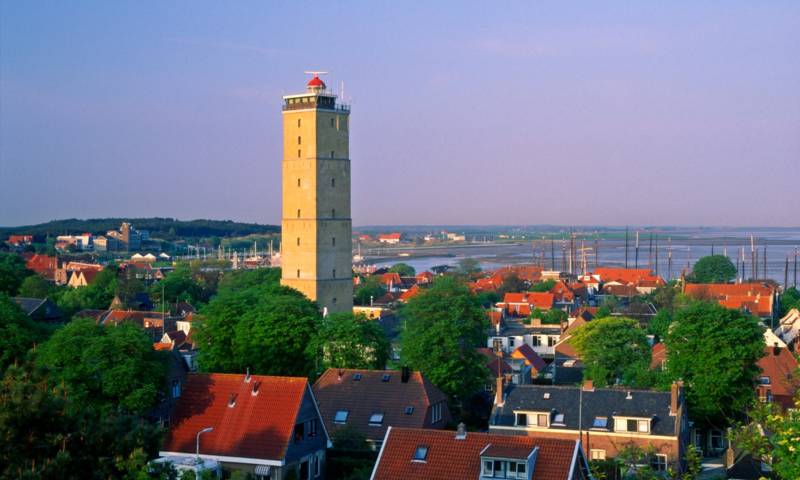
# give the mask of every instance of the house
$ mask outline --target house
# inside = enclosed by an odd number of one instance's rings
[[[396,244],[400,243],[401,239],[401,233],[390,233],[388,234],[379,234],[377,238],[379,243]]]
[[[394,293],[399,292],[402,287],[403,289],[404,284],[399,274],[395,272],[388,272],[380,275],[379,278],[380,283],[386,288],[387,292]]]
[[[662,370],[666,368],[667,357],[667,353],[666,346],[663,342],[653,344],[651,351],[651,357],[650,370]]]
[[[47,298],[41,299],[37,298],[13,297],[14,302],[18,304],[28,317],[35,321],[49,323],[60,323],[64,321],[63,313],[53,301]]]
[[[497,396],[488,427],[492,433],[578,440],[589,459],[598,460],[614,457],[624,448],[632,445],[652,453],[649,462],[656,471],[666,471],[668,467],[682,472],[684,455],[690,435],[682,383],[674,382],[670,392],[608,388],[594,388],[589,380],[580,386],[511,385],[503,397]]]
[[[157,404],[149,411],[147,416],[157,422],[164,427],[169,427],[171,419],[171,413],[181,395],[182,389],[189,369],[181,355],[176,351],[172,350],[168,350],[167,372],[162,390],[159,394]]]
[[[399,298],[399,301],[404,303],[408,301],[412,298],[416,296],[420,293],[420,287],[416,284],[404,292],[402,292]]]
[[[513,436],[488,433],[466,432],[462,423],[457,431],[426,430],[394,427],[387,430],[386,437],[371,476],[370,480],[402,480],[419,479],[434,480],[507,478],[533,480],[592,480],[587,461],[581,449],[579,441],[532,436]]]
[[[522,344],[513,351],[510,356],[512,369],[521,372],[519,381],[513,383],[529,383],[543,374],[547,367],[547,363],[534,351],[532,347],[526,344]]]
[[[766,346],[764,355],[757,363],[761,371],[756,388],[757,395],[761,402],[778,404],[782,409],[794,408],[794,400],[800,388],[800,376],[798,372],[799,365],[798,361],[788,348],[781,346],[776,342],[774,346]]]
[[[55,278],[55,272],[58,267],[57,257],[38,254],[33,254],[26,262],[26,267],[43,277],[52,280]]]
[[[16,247],[24,247],[32,244],[33,240],[33,235],[10,235],[6,242],[9,246]]]
[[[487,347],[497,351],[501,351],[509,355],[519,346],[526,344],[538,355],[544,358],[553,358],[555,352],[554,347],[561,340],[562,330],[560,325],[543,325],[539,322],[534,320],[530,326],[509,319],[502,325],[498,325],[489,332],[487,340]]]
[[[549,292],[532,292],[512,293],[510,292],[505,294],[502,302],[498,302],[495,306],[505,309],[509,315],[520,316],[528,316],[536,309],[547,311],[553,308],[555,299],[554,294]]]
[[[798,338],[800,335],[800,310],[793,308],[779,321],[778,327],[775,328],[774,333],[790,347],[794,347]]]
[[[330,442],[316,405],[316,401],[306,378],[231,374],[188,374],[170,419],[170,424],[159,455],[163,457],[193,457],[220,462],[225,470],[242,472],[262,479],[279,480],[287,478],[292,471],[295,479],[304,480],[323,478],[324,473],[325,451]]]
[[[99,270],[88,269],[86,270],[80,270],[72,272],[67,283],[68,286],[72,288],[78,288],[88,286],[95,278],[99,272]]]
[[[177,318],[168,316],[157,312],[128,310],[111,309],[101,317],[100,323],[104,325],[118,325],[125,322],[129,323],[133,323],[141,327],[149,335],[153,342],[159,342],[163,337],[165,332],[175,330]]]
[[[384,370],[329,369],[314,383],[313,390],[326,428],[332,435],[341,428],[349,426],[359,431],[375,449],[379,448],[389,427],[427,428],[438,429],[444,428],[451,419],[446,395],[426,379],[420,372]]]
[[[775,288],[765,283],[759,282],[749,282],[751,283],[728,284],[684,284],[683,293],[692,298],[704,300],[713,300],[727,308],[743,310],[763,319],[771,319],[774,315],[777,299]]]
[[[624,284],[631,284],[635,285],[643,281],[648,281],[657,283],[661,285],[665,284],[664,280],[659,276],[655,275],[648,269],[624,268],[616,268],[600,267],[595,269],[594,274],[602,283],[607,283],[611,281],[617,281]]]

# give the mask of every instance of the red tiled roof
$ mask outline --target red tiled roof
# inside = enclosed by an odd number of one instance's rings
[[[389,433],[383,446],[374,473],[374,480],[399,480],[420,479],[433,480],[470,479],[479,477],[481,464],[480,454],[488,445],[492,448],[512,451],[517,455],[524,449],[531,451],[538,446],[539,450],[532,476],[533,480],[564,480],[568,478],[576,446],[576,441],[532,436],[508,435],[468,432],[465,439],[456,439],[456,432],[397,428],[392,428]],[[418,446],[428,447],[425,462],[411,461]]]
[[[659,286],[665,283],[660,276],[653,275],[649,269],[637,269],[615,268],[600,267],[600,268],[595,269],[595,274],[600,276],[601,281],[607,282],[616,280],[627,284],[637,284],[641,281],[645,281],[658,282]]]
[[[388,272],[381,275],[380,278],[381,283],[382,283],[388,287],[391,284],[393,288],[397,288],[403,286],[402,280],[399,274],[395,272]]]
[[[765,317],[772,315],[772,310],[775,290],[765,283],[752,283],[730,284],[685,284],[683,293],[693,298],[717,300],[719,304],[727,308],[747,310],[756,316]]]
[[[159,351],[167,351],[172,350],[173,347],[171,343],[165,343],[157,342],[153,344],[153,346],[154,350]]]
[[[249,383],[245,382],[245,375],[235,374],[188,374],[181,395],[173,411],[170,429],[166,436],[161,450],[165,452],[176,452],[194,455],[197,432],[207,427],[213,427],[213,431],[203,434],[201,441],[201,454],[272,460],[283,460],[292,435],[296,418],[307,388],[307,379],[298,377],[252,376]],[[251,395],[254,384],[258,384],[258,395]],[[232,395],[236,397],[234,407],[228,407]]]
[[[417,285],[413,285],[411,288],[404,292],[400,295],[399,299],[401,302],[405,302],[409,300],[420,293],[420,289]]]
[[[502,302],[498,302],[497,306],[506,308],[509,313],[513,313],[519,315],[529,315],[534,308],[538,308],[542,310],[548,310],[552,308],[554,301],[554,294],[547,292],[524,292],[520,293],[506,293]]]
[[[54,276],[54,272],[57,268],[57,258],[45,255],[35,254],[26,262],[27,268],[41,275],[50,277]]]
[[[559,280],[554,284],[554,286],[548,291],[555,296],[555,300],[562,302],[572,302],[575,295],[570,287],[566,285],[563,281]]]
[[[660,369],[667,357],[666,345],[662,342],[653,345],[652,350],[651,357],[650,370]]]
[[[792,408],[795,395],[800,388],[800,376],[798,376],[798,361],[787,348],[777,348],[777,355],[774,347],[769,346],[764,349],[764,356],[757,363],[762,372],[761,375],[770,378],[769,388],[776,402],[780,404],[784,408]],[[757,388],[765,388],[762,385]]]
[[[390,233],[388,234],[380,234],[378,235],[378,239],[393,240],[398,240],[402,237],[400,233]]]

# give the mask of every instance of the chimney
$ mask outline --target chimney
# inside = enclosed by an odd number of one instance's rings
[[[338,381],[341,382],[343,378],[344,371],[343,369],[339,369],[337,373],[338,373]]]
[[[245,383],[250,383],[251,379],[250,371],[249,370],[249,366],[246,370],[246,375],[244,379]]]
[[[590,392],[594,391],[593,381],[589,379],[585,379],[583,383],[582,388],[583,391],[587,391]]]
[[[251,393],[252,396],[254,396],[258,395],[260,386],[260,382],[256,381],[257,382],[253,382]]]
[[[671,390],[670,415],[677,415],[681,400],[683,387],[683,382],[679,380],[680,381],[674,381],[671,386]]]
[[[778,342],[775,342],[773,346],[773,355],[775,356],[779,356],[781,351],[781,347],[780,347]]]
[[[500,406],[504,405],[503,396],[504,383],[502,375],[496,378],[496,384],[495,405]]]
[[[409,367],[405,366],[401,368],[401,382],[404,383],[408,383],[408,382],[410,378],[410,371]]]
[[[458,440],[465,440],[467,435],[466,428],[465,424],[462,422],[458,424],[455,439]]]
[[[235,406],[237,394],[231,393],[229,398],[228,407],[231,408]]]

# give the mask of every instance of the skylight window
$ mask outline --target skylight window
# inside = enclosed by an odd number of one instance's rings
[[[356,381],[360,381],[362,377],[361,373],[355,373],[353,376],[353,380]]]
[[[339,423],[341,424],[346,423],[349,413],[347,410],[340,410],[335,413],[334,423]]]
[[[390,378],[390,374],[383,374],[382,378],[382,382],[389,382]]]
[[[382,424],[383,423],[384,415],[382,412],[378,412],[372,414],[369,419],[369,424],[373,426],[378,426]]]
[[[407,406],[405,409],[405,414],[408,415],[412,415],[414,411],[414,407],[412,406]]]
[[[608,421],[607,417],[595,417],[593,423],[592,428],[603,428],[603,429],[607,428],[607,425]]]
[[[555,424],[559,424],[564,425],[564,414],[562,413],[560,413],[555,415],[553,423]]]
[[[425,462],[426,460],[428,451],[428,447],[423,445],[419,445],[416,449],[413,457],[413,461]]]

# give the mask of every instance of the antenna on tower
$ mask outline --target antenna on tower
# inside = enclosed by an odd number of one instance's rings
[[[324,71],[304,71],[304,73],[309,74],[314,76],[325,75],[329,73],[330,72]]]

